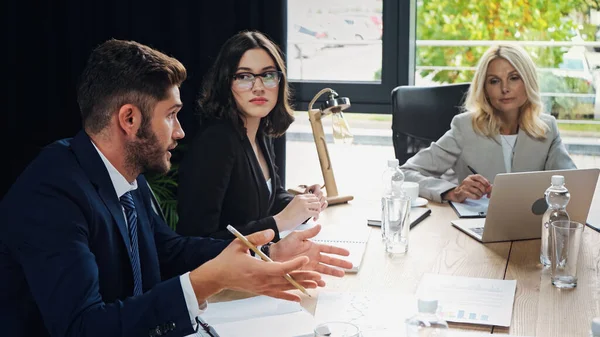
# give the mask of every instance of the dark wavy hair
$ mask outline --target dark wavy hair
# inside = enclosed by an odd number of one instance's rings
[[[198,102],[199,114],[201,124],[208,121],[217,120],[224,120],[231,123],[241,136],[246,134],[241,112],[237,106],[231,89],[233,78],[237,70],[240,61],[245,52],[252,49],[260,48],[266,51],[271,57],[276,65],[277,69],[283,73],[279,86],[277,103],[271,112],[261,120],[261,129],[267,136],[280,137],[294,120],[290,99],[291,98],[285,66],[280,48],[265,35],[257,31],[242,31],[228,39],[222,47],[211,69],[204,79],[200,98]]]

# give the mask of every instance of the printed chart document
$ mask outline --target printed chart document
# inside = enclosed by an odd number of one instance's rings
[[[449,201],[451,206],[460,218],[486,217],[489,204],[489,198],[485,197],[480,198],[482,199],[476,200],[467,198],[464,202],[461,203]]]
[[[503,280],[442,275],[426,273],[421,280],[417,292],[418,296],[438,299],[438,312],[446,321],[487,325],[510,326],[516,286],[516,280]]]
[[[315,325],[314,317],[296,302],[282,300],[264,296],[257,296],[245,299],[225,302],[210,303],[206,312],[200,316],[209,324],[212,325],[221,337],[236,337],[240,336],[253,337],[312,336]]]

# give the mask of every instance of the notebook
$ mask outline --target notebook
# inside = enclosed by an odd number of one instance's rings
[[[410,225],[409,229],[411,229],[431,214],[431,208],[416,207],[412,207],[410,211],[409,217]],[[367,225],[377,227],[381,227],[381,216],[377,216],[379,217],[374,217],[367,219]]]
[[[353,263],[353,269],[345,269],[345,272],[350,273],[357,273],[360,268],[366,248],[370,233],[371,228],[367,227],[363,227],[359,229],[350,229],[340,226],[327,226],[322,228],[321,232],[310,241],[335,246],[347,249],[351,254],[347,257],[340,257]],[[336,255],[335,257],[341,258]]]
[[[489,198],[485,196],[478,200],[472,199],[467,198],[464,202],[460,203],[451,201],[449,202],[451,206],[454,210],[459,218],[475,218],[486,217],[489,204]]]

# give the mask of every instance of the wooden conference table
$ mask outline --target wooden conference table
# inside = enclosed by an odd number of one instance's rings
[[[379,228],[372,229],[359,274],[347,274],[344,278],[325,277],[326,289],[340,291],[376,291],[382,289],[415,294],[421,277],[425,273],[435,273],[460,276],[517,280],[517,286],[511,324],[509,328],[504,327],[450,323],[451,329],[480,331],[489,333],[528,336],[587,336],[592,318],[600,315],[600,233],[586,226],[583,236],[583,244],[578,263],[578,286],[573,290],[560,290],[551,285],[549,269],[543,269],[539,262],[540,240],[531,240],[482,244],[452,226],[449,221],[457,218],[450,205],[429,202],[427,206],[432,210],[431,215],[410,231],[409,253],[401,258],[389,258],[384,250]],[[368,201],[358,198],[349,204],[331,206],[323,212],[318,222],[325,226],[340,226],[347,230],[366,226],[366,218],[378,209],[374,198]],[[248,296],[232,292],[223,292],[210,301],[229,300]],[[314,314],[316,299],[306,298],[302,305]]]

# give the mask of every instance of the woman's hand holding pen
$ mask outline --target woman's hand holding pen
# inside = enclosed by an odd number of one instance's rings
[[[304,194],[312,194],[316,196],[319,200],[321,206],[319,212],[321,212],[325,209],[327,208],[328,204],[327,200],[323,193],[319,184],[316,184],[306,187]],[[314,219],[314,220],[318,220],[319,216],[318,214]]]
[[[313,217],[317,217],[321,209],[321,203],[318,197],[313,194],[301,194],[295,196],[292,200],[281,212],[274,216],[277,226],[280,231],[291,230],[305,221],[309,218]]]
[[[238,239],[235,239],[216,257],[197,268],[190,273],[190,280],[197,298],[202,302],[212,295],[224,289],[229,289],[249,292],[299,302],[301,298],[296,294],[286,292],[296,288],[283,277],[287,272],[294,280],[305,288],[313,288],[326,285],[318,272],[307,270],[301,270],[310,262],[310,258],[298,255],[279,262],[265,262],[250,255],[248,246]],[[266,244],[273,239],[274,233],[271,229],[245,236],[251,243],[257,246]]]
[[[492,186],[490,182],[484,177],[478,174],[474,174],[468,176],[462,181],[460,185],[455,188],[444,195],[444,199],[456,202],[464,202],[467,198],[474,199],[480,199],[485,195],[490,196],[492,191]]]

